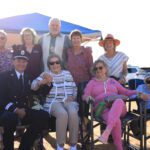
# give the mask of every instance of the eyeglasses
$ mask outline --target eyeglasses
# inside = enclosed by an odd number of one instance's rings
[[[150,84],[150,80],[146,80],[146,82],[145,80],[146,84]]]
[[[58,61],[54,61],[56,62],[49,62],[49,65],[60,64],[60,62]]]
[[[6,38],[4,37],[0,37],[1,40],[4,40]]]
[[[103,68],[102,66],[98,66],[100,67],[95,67],[94,69],[95,71],[100,70],[104,69]]]

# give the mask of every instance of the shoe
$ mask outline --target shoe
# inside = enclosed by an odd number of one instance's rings
[[[108,143],[108,139],[110,134],[110,130],[106,129],[105,130],[101,136],[99,137],[99,141],[103,143],[103,144],[107,144]]]
[[[99,139],[100,142],[104,144],[108,144],[107,139],[106,139],[102,136],[100,136]]]
[[[57,144],[57,150],[63,150],[65,149]]]
[[[70,150],[77,150],[76,144],[75,146],[70,146]]]

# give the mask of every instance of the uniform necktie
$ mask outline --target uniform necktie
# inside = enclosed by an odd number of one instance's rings
[[[23,76],[24,75],[20,74],[19,81],[20,87],[23,92],[23,85],[24,87],[23,82]]]

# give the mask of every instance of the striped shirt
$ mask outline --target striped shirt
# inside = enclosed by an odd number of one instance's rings
[[[46,72],[44,72],[37,78],[32,82],[31,89],[36,91],[39,87],[39,86],[38,82],[42,80],[43,80],[43,74],[45,73],[49,73],[51,77],[52,75],[53,80],[52,82],[53,86],[49,93],[46,97],[46,101],[43,106],[44,110],[50,113],[51,107],[53,102],[65,102],[70,95],[71,97],[72,95],[73,99],[70,99],[75,102],[76,100],[77,92],[77,88],[72,76],[70,72],[65,70],[62,70],[60,74],[54,74],[54,73],[50,71]]]
[[[52,100],[59,101],[61,102],[66,100],[68,96],[71,96],[76,97],[77,93],[77,90],[75,82],[74,83],[73,78],[69,71],[64,70],[59,74],[55,74],[51,72],[50,73],[51,77],[52,75],[53,81],[53,86],[51,90],[50,91],[49,95],[47,95],[47,97],[46,101],[49,102],[54,101]]]
[[[108,72],[109,76],[113,76],[117,78],[120,78],[122,74],[123,66],[124,62],[126,62],[129,58],[127,55],[121,52],[117,52],[115,56],[111,58],[106,57],[106,56],[105,54],[99,57],[98,59],[102,60],[107,64],[108,68]]]

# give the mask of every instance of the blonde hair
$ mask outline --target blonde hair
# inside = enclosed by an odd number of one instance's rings
[[[35,30],[32,28],[26,27],[22,29],[20,33],[21,37],[22,43],[24,43],[24,39],[23,38],[24,32],[28,31],[31,32],[31,33],[33,37],[33,41],[34,45],[36,42],[36,38],[37,34]]]
[[[0,30],[1,35],[2,33],[7,39],[7,34],[4,30]]]

